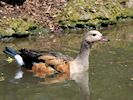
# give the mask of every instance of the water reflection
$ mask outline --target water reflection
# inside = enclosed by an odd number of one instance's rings
[[[42,81],[38,83],[42,84],[46,84],[44,85],[48,84],[52,84],[53,85],[55,83],[59,83],[63,82],[67,80],[67,81],[70,80],[74,80],[76,83],[80,91],[81,96],[81,100],[90,100],[89,97],[90,97],[89,84],[89,76],[88,72],[84,72],[80,73],[75,73],[70,75],[66,74],[57,74],[56,77],[51,78],[49,77],[46,78]]]
[[[81,93],[82,100],[89,100],[90,96],[89,85],[89,77],[88,72],[82,72],[84,73],[79,73],[73,74],[71,75],[71,79],[75,80],[75,81],[80,89],[80,93]]]
[[[107,30],[103,30],[103,33],[109,33],[108,36],[111,40],[109,43],[103,44],[99,46],[99,44],[95,44],[92,49],[90,57],[90,70],[88,76],[88,72],[78,74],[68,75],[62,75],[60,74],[56,76],[52,76],[44,79],[34,78],[31,73],[24,73],[24,77],[16,84],[9,83],[10,78],[13,77],[17,69],[16,64],[12,63],[8,64],[5,60],[6,59],[5,55],[0,55],[0,65],[1,63],[0,70],[1,76],[6,78],[0,82],[0,100],[45,100],[43,99],[52,100],[89,100],[90,91],[91,93],[91,100],[132,100],[133,96],[131,91],[133,91],[133,81],[129,81],[133,76],[133,54],[132,56],[133,48],[133,23],[132,25],[116,27]],[[35,49],[46,50],[60,51],[64,54],[67,54],[74,57],[78,53],[79,43],[81,39],[82,34],[71,34],[65,35],[59,37],[55,37],[50,40],[48,37],[31,39],[16,39],[15,41],[9,42],[3,43],[5,42],[0,42],[1,47],[0,48],[2,54],[2,49],[6,46],[15,47],[16,49],[23,48]],[[76,82],[71,81],[69,82],[70,78]],[[90,80],[91,87],[89,87],[89,82]],[[80,91],[81,96],[78,95]],[[91,91],[88,90],[91,88]],[[39,85],[37,84],[39,81]]]

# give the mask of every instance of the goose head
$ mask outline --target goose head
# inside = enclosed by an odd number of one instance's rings
[[[84,40],[89,43],[93,43],[99,41],[109,41],[107,38],[102,35],[99,31],[95,30],[90,30],[92,31],[89,31],[84,35],[83,40]]]
[[[100,32],[95,30],[90,30],[92,31],[88,31],[87,34],[86,32],[81,43],[80,51],[78,55],[76,57],[70,64],[70,72],[72,73],[76,73],[83,72],[89,69],[89,56],[91,47],[94,42],[101,41],[108,41],[108,39],[103,36]]]

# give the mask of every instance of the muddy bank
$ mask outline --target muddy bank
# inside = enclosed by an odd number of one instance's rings
[[[108,27],[109,25],[113,25],[119,22],[124,20],[125,21],[128,19],[132,20],[133,18],[133,0],[105,0],[107,1],[101,0],[51,0],[43,0],[45,1],[39,0],[20,0],[16,1],[12,0],[1,0],[0,3],[0,36],[1,38],[7,36],[14,36],[14,34],[20,34],[17,36],[20,36],[24,34],[33,34],[37,33],[41,34],[39,32],[35,30],[41,30],[41,33],[45,33],[46,33],[50,30],[53,31],[57,31],[61,29],[59,28],[90,28],[88,29],[95,28]],[[42,29],[45,28],[42,32],[41,28]]]

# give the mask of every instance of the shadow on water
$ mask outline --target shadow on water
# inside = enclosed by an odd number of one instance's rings
[[[18,68],[15,62],[9,63],[6,60],[7,56],[2,53],[2,51],[5,46],[9,46],[18,49],[23,48],[27,48],[41,51],[45,50],[58,51],[73,57],[78,53],[81,39],[82,36],[81,31],[65,31],[66,34],[55,35],[51,35],[40,37],[34,37],[22,39],[17,39],[12,41],[0,42],[1,47],[0,48],[0,100],[52,100],[50,99],[57,100],[133,100],[133,94],[132,96],[133,86],[133,81],[129,80],[133,77],[133,53],[132,55],[133,49],[133,22],[127,24],[121,25],[104,30],[100,30],[110,38],[110,43],[98,43],[93,46],[90,57],[89,74],[88,72],[79,74],[71,75],[71,81],[66,75],[65,77],[66,79],[57,82],[58,79],[53,78],[48,79],[38,78],[27,72],[24,73],[24,77],[20,80],[15,81],[14,83],[10,82],[13,78]],[[67,34],[71,32],[73,34]],[[51,82],[52,84],[47,83]],[[64,77],[65,76],[59,76]]]

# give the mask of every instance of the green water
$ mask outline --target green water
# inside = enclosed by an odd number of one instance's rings
[[[89,73],[86,73],[82,75],[75,75],[82,78],[79,79],[71,80],[67,80],[63,82],[59,83],[51,84],[41,84],[39,83],[45,80],[33,76],[31,73],[25,72],[23,78],[14,82],[12,81],[15,74],[18,68],[17,64],[14,62],[9,64],[6,60],[7,56],[2,53],[3,47],[8,46],[13,47],[17,49],[23,48],[27,48],[37,50],[43,50],[58,51],[73,57],[75,57],[79,50],[82,34],[79,34],[83,31],[70,31],[68,30],[64,32],[66,34],[55,35],[39,36],[23,39],[18,39],[10,41],[0,43],[1,47],[0,56],[0,100],[133,100],[133,94],[132,96],[133,88],[133,81],[130,79],[133,78],[133,24],[132,22],[120,25],[106,29],[100,31],[107,36],[111,41],[107,43],[97,43],[93,46],[90,57]]]

